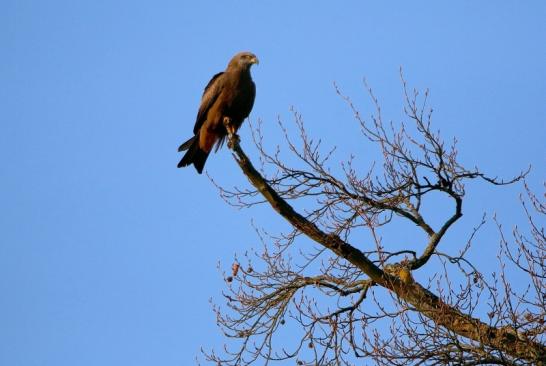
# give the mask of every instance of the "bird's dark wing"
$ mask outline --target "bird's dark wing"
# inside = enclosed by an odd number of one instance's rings
[[[205,88],[202,97],[199,109],[197,115],[195,124],[193,132],[197,134],[205,121],[207,116],[208,111],[221,93],[224,85],[222,76],[225,72],[219,72],[213,76]]]

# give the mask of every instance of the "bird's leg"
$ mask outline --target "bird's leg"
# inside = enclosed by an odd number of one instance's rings
[[[233,147],[235,142],[239,142],[239,138],[237,134],[236,133],[235,128],[232,124],[231,122],[231,118],[226,116],[223,120],[223,123],[226,129],[228,136],[228,146],[231,150]]]

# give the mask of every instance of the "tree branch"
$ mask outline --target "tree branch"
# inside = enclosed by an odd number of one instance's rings
[[[372,281],[381,286],[392,291],[398,298],[410,304],[417,310],[440,326],[444,327],[460,336],[464,337],[501,351],[515,358],[528,360],[538,365],[546,365],[546,347],[541,344],[527,339],[511,327],[494,328],[481,321],[463,313],[444,302],[438,297],[416,282],[403,280],[402,275],[405,271],[398,273],[387,273],[378,267],[359,250],[341,239],[338,235],[326,233],[292,208],[269,184],[254,167],[240,146],[238,138],[231,136],[229,146],[233,150],[235,159],[240,167],[251,183],[278,213],[283,217],[295,228],[316,242],[329,249],[355,266],[370,277]],[[444,225],[436,235],[432,237],[427,249],[422,257],[413,262],[412,266],[419,266],[426,262],[446,230],[460,217],[460,203],[455,213]]]

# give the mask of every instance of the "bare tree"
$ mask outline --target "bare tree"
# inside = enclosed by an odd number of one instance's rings
[[[263,245],[260,249],[236,259],[231,272],[227,275],[226,308],[215,306],[218,324],[227,337],[238,339],[236,349],[225,348],[222,353],[205,352],[206,359],[224,365],[267,364],[277,360],[290,360],[299,365],[350,365],[371,362],[380,365],[485,365],[545,365],[546,274],[545,233],[538,220],[546,214],[546,206],[525,184],[526,194],[521,200],[529,225],[527,230],[516,228],[510,238],[497,220],[500,242],[498,256],[500,268],[494,275],[482,273],[467,255],[485,218],[470,231],[459,248],[441,248],[444,236],[462,216],[466,182],[479,179],[493,187],[523,181],[526,171],[507,181],[487,176],[477,168],[469,169],[459,163],[455,140],[448,145],[431,125],[432,111],[427,106],[427,92],[410,91],[402,77],[407,121],[398,125],[383,122],[379,103],[368,87],[376,111],[369,120],[363,118],[350,99],[338,92],[352,110],[366,140],[378,148],[382,159],[361,174],[351,159],[338,168],[329,166],[332,150],[324,154],[320,142],[309,137],[300,114],[293,112],[299,135],[296,142],[284,128],[288,149],[300,162],[297,168],[288,165],[281,157],[280,148],[271,154],[264,148],[260,124],[253,126],[253,137],[260,154],[261,170],[257,170],[242,149],[237,136],[230,136],[229,145],[241,170],[250,181],[252,188],[220,189],[222,196],[233,205],[244,207],[266,202],[294,228],[288,233],[273,235],[257,230]],[[396,250],[383,243],[381,230],[390,227],[396,219],[409,222],[426,239],[421,252],[414,250],[418,246],[406,244]],[[434,212],[434,221],[445,215],[442,225],[433,225],[423,209],[425,202],[443,194],[451,204],[442,212]],[[411,273],[425,266],[430,267],[428,282],[417,283]],[[511,281],[511,271],[519,271],[528,281],[521,291]],[[361,243],[363,237],[369,238],[372,242]],[[313,246],[301,241],[311,239]]]

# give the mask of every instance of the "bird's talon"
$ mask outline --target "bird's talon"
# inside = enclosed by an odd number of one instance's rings
[[[224,117],[223,119],[223,123],[225,127],[228,134],[229,135],[233,134],[234,130],[234,129],[231,123],[231,118],[229,117]]]
[[[230,133],[229,135],[228,133],[228,148],[233,149],[234,145],[240,142],[240,139],[238,135],[234,133]]]

